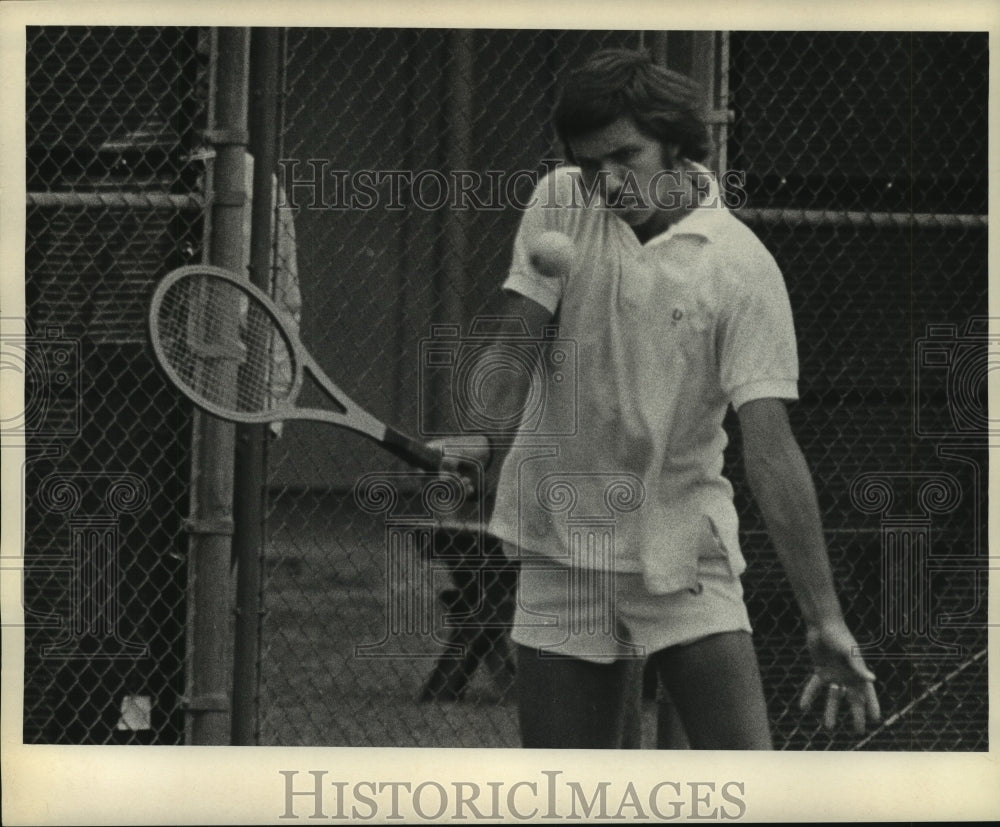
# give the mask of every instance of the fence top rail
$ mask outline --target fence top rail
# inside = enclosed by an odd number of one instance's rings
[[[735,214],[747,223],[766,224],[784,224],[790,226],[849,226],[887,228],[900,228],[913,226],[921,228],[954,229],[969,229],[986,228],[988,224],[988,215],[968,214],[917,213],[794,209],[784,208],[758,208],[744,207],[734,210]]]
[[[183,194],[156,192],[82,192],[27,192],[26,203],[29,208],[62,208],[69,207],[92,208],[123,208],[132,209],[198,211],[205,209],[206,205],[205,198],[198,194]]]
[[[946,229],[985,229],[988,225],[988,215],[969,214],[879,212],[740,207],[733,212],[746,222],[753,224],[784,224],[790,226],[865,226],[883,228],[915,227]],[[81,207],[86,208],[119,208],[163,210],[201,211],[208,206],[206,199],[198,194],[180,194],[156,192],[27,192],[26,198],[27,207],[40,208]]]

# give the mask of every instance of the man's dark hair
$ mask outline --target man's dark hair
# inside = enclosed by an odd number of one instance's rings
[[[622,116],[630,116],[642,132],[664,143],[678,144],[681,157],[698,162],[706,160],[711,152],[711,143],[704,117],[704,104],[698,85],[689,77],[655,64],[646,52],[623,49],[605,49],[595,53],[581,66],[569,74],[556,107],[554,128],[569,152],[568,141],[609,125]]]

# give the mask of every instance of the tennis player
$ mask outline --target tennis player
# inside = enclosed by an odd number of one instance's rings
[[[760,240],[724,206],[715,179],[703,165],[712,149],[692,81],[655,64],[642,52],[605,49],[568,76],[554,121],[570,162],[543,178],[522,217],[504,287],[509,315],[520,316],[539,339],[546,325],[558,322],[558,342],[573,343],[575,381],[555,381],[543,353],[536,381],[545,382],[541,418],[522,422],[510,445],[492,445],[503,455],[491,528],[521,565],[512,637],[518,646],[518,704],[524,747],[620,748],[624,721],[635,690],[635,659],[648,657],[672,701],[692,749],[769,749],[773,744],[740,576],[744,569],[731,484],[723,477],[724,416],[731,405],[740,425],[746,474],[806,622],[806,642],[814,670],[801,695],[804,709],[823,697],[826,725],[833,726],[844,701],[858,732],[880,716],[873,680],[844,621],[835,591],[811,475],[789,425],[785,402],[797,398],[798,365],[792,314],[782,274]],[[572,241],[572,266],[555,273],[539,269],[534,242],[553,231]],[[529,397],[529,383],[510,372],[508,385],[493,388],[498,405]]]

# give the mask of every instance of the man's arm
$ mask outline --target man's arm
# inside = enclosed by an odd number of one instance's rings
[[[482,389],[484,395],[481,403],[485,409],[492,411],[522,411],[531,389],[531,377],[523,371],[501,370],[492,373],[491,380]],[[544,327],[552,322],[553,314],[538,302],[516,293],[506,292],[500,316],[521,319],[532,338],[541,342]],[[500,465],[502,447],[508,447],[516,432],[517,422],[512,422],[510,430],[494,440],[488,440],[483,436],[479,448],[469,445],[468,435],[459,440],[460,446],[455,447],[455,452],[484,463],[495,469]],[[479,357],[486,365],[493,358],[492,348],[486,348]],[[444,439],[433,442],[448,451],[451,440]]]
[[[803,707],[808,707],[823,686],[829,687],[825,717],[827,725],[832,726],[842,693],[848,698],[856,729],[863,732],[865,719],[878,720],[879,710],[873,686],[874,677],[857,652],[857,645],[845,623],[834,585],[812,478],[802,453],[791,431],[784,403],[777,399],[758,399],[746,403],[738,409],[747,479],[763,515],[780,560],[790,581],[807,626],[807,642],[815,664],[815,673],[807,684],[802,697]]]
[[[504,381],[491,381],[485,389],[485,403],[489,410],[518,412],[522,411],[531,389],[532,376],[522,371],[502,370],[493,375],[503,377]],[[553,314],[538,302],[517,293],[506,292],[501,315],[521,320],[532,339],[541,342],[544,327],[552,322]],[[498,438],[508,446],[516,433],[517,422],[511,422],[511,428]],[[489,351],[485,351],[484,360],[490,360]],[[533,364],[531,368],[536,369],[538,364]],[[537,348],[534,353],[539,354]]]

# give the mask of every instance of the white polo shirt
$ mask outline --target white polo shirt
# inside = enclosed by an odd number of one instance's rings
[[[744,571],[731,485],[721,474],[727,437],[721,425],[727,409],[761,397],[796,398],[798,370],[795,334],[787,291],[779,268],[757,237],[722,205],[715,187],[705,204],[644,245],[625,222],[601,206],[588,206],[576,186],[579,169],[563,166],[542,179],[522,219],[505,288],[532,299],[558,315],[559,332],[553,348],[564,360],[543,359],[537,390],[541,403],[525,413],[516,441],[501,471],[491,531],[509,544],[579,566],[641,573],[653,594],[698,588],[699,560],[723,557],[734,577]],[[549,279],[533,269],[526,254],[530,240],[548,229],[566,233],[576,245],[574,268],[566,278]]]

